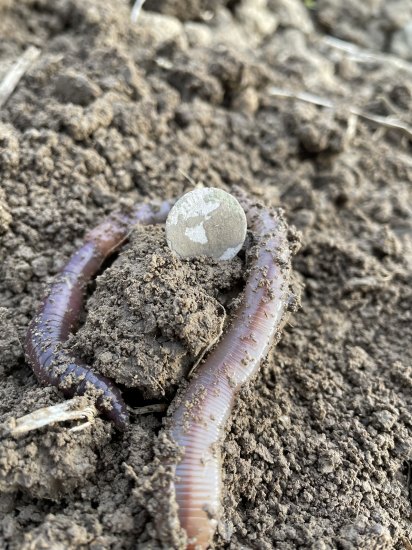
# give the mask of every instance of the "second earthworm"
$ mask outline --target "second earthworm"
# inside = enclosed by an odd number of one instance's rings
[[[171,436],[183,451],[183,456],[175,466],[175,480],[172,487],[177,501],[180,525],[186,532],[188,539],[188,550],[204,550],[209,546],[221,515],[222,471],[221,447],[224,438],[225,426],[240,388],[254,376],[269,350],[278,338],[285,320],[290,290],[290,249],[287,237],[287,228],[281,217],[274,212],[253,204],[248,200],[240,197],[240,201],[246,212],[249,226],[257,242],[252,252],[253,259],[242,302],[227,333],[206,360],[196,371],[185,392],[178,397],[178,405],[171,417]]]

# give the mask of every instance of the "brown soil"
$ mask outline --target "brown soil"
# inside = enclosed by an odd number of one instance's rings
[[[88,311],[84,325],[71,339],[74,351],[84,356],[96,370],[128,388],[138,388],[146,399],[162,399],[167,395],[170,399],[176,391],[176,387],[205,349],[219,338],[225,315],[225,292],[234,289],[241,280],[244,267],[239,256],[228,262],[219,262],[203,258],[189,262],[178,259],[167,246],[164,228],[150,227],[134,231],[129,244],[114,263],[98,278],[96,290],[88,302]]]
[[[349,104],[380,116],[395,116],[410,126],[412,101],[411,71],[390,62],[357,60],[324,44],[323,31],[389,52],[392,35],[410,22],[409,0],[365,2],[349,13],[337,0],[318,1],[311,15],[299,0],[212,2],[205,15],[204,1],[193,2],[190,17],[183,1],[153,2],[153,7],[169,14],[143,12],[136,26],[129,22],[130,5],[92,0],[0,0],[0,80],[30,43],[43,50],[0,114],[0,422],[63,400],[57,389],[40,387],[24,360],[21,342],[46,287],[82,239],[85,231],[114,209],[140,201],[179,196],[196,182],[229,190],[235,183],[270,205],[283,207],[289,222],[302,232],[302,248],[294,260],[295,286],[303,302],[254,382],[239,396],[224,443],[224,514],[214,542],[216,548],[410,549],[412,533],[408,467],[411,463],[412,357],[412,177],[411,142],[405,135],[349,116]],[[0,443],[0,547],[12,550],[182,548],[185,541],[175,527],[176,508],[165,492],[161,460],[169,445],[162,430],[164,413],[135,416],[129,432],[121,434],[99,417],[91,428],[72,433],[64,426],[52,426],[16,439],[4,436]],[[82,327],[67,345],[123,386],[128,404],[169,403],[194,361],[220,332],[224,308],[229,319],[244,279],[244,257],[224,265],[204,260],[180,263],[165,247],[163,227],[135,231],[128,245],[90,288]],[[338,109],[329,110],[272,95],[272,86],[317,94],[336,101]]]

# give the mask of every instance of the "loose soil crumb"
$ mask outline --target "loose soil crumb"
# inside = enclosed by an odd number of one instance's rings
[[[411,15],[408,0],[339,3],[335,0],[318,0],[308,12],[299,0],[212,2],[204,14],[204,2],[170,1],[152,3],[157,12],[142,11],[136,26],[130,23],[130,5],[123,1],[71,0],[0,0],[0,80],[30,44],[43,51],[0,113],[0,423],[64,399],[55,388],[41,388],[25,362],[22,345],[28,325],[48,285],[86,233],[110,211],[142,201],[178,197],[198,183],[227,190],[235,183],[269,205],[284,208],[288,221],[301,231],[303,245],[293,263],[303,302],[255,380],[238,398],[224,444],[224,515],[214,541],[215,548],[403,549],[412,543],[411,507],[407,473],[411,463],[412,359],[412,174],[411,143],[403,134],[349,117],[347,106],[412,123],[410,71],[389,62],[356,60],[322,42],[324,32],[406,58]],[[162,428],[167,422],[160,413],[134,417],[129,431],[122,436],[103,418],[81,432],[68,432],[67,426],[52,426],[16,439],[0,440],[0,547],[11,549],[81,549],[184,548],[184,539],[176,521],[176,507],[167,489],[169,476],[164,459],[175,451]],[[244,258],[223,265],[203,260],[185,263],[174,258],[165,246],[163,227],[135,231],[129,244],[90,287],[82,326],[67,344],[95,367],[129,388],[124,393],[130,406],[160,401],[168,404],[198,355],[220,331],[223,304],[229,319],[245,278]],[[271,86],[328,97],[340,107],[332,111],[272,95]]]

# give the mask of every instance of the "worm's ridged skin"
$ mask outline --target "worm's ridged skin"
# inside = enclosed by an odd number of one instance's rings
[[[188,549],[206,549],[211,543],[221,513],[222,464],[220,451],[226,422],[231,412],[235,397],[241,387],[251,379],[277,337],[284,322],[289,292],[290,264],[290,254],[285,224],[277,215],[256,205],[252,206],[243,200],[241,202],[247,213],[249,227],[257,240],[257,250],[245,289],[244,299],[229,330],[203,364],[198,368],[172,417],[171,435],[183,451],[183,458],[176,466],[174,486],[180,522],[188,537]]]
[[[27,332],[25,347],[26,358],[39,381],[45,385],[53,385],[59,388],[66,396],[83,395],[89,390],[96,390],[100,393],[95,406],[120,429],[125,429],[129,420],[127,409],[119,390],[108,378],[96,373],[81,360],[68,354],[62,347],[71,332],[75,330],[83,305],[86,285],[99,270],[103,261],[121,245],[127,237],[132,227],[137,224],[159,223],[164,221],[170,208],[169,204],[165,202],[156,213],[147,204],[139,205],[130,214],[116,213],[110,216],[86,235],[83,246],[74,253],[52,285],[37,314],[32,321]]]

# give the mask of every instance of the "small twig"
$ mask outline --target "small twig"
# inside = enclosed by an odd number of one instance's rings
[[[40,49],[33,46],[30,46],[17,61],[5,76],[0,84],[0,108],[3,107],[14,91],[21,79],[33,63],[37,60],[41,53]]]
[[[4,430],[3,435],[19,436],[29,432],[57,422],[61,422],[88,419],[85,423],[70,429],[69,431],[79,431],[92,424],[98,412],[92,404],[79,409],[74,408],[78,405],[78,397],[55,405],[39,409],[29,414],[17,419],[12,419],[3,425]]]
[[[134,4],[132,9],[130,18],[132,23],[136,23],[137,20],[140,14],[142,7],[145,2],[145,0],[136,0]]]
[[[322,42],[328,46],[350,55],[354,59],[358,61],[365,62],[376,61],[383,64],[385,63],[389,63],[399,69],[412,73],[412,64],[394,55],[374,51],[362,48],[350,42],[345,41],[332,36],[326,36],[322,38]]]
[[[132,414],[139,415],[163,412],[167,409],[168,405],[166,404],[161,403],[159,404],[153,404],[136,408],[130,407],[129,405],[128,409]]]
[[[354,106],[347,106],[348,111],[352,114],[386,128],[395,129],[400,131],[405,134],[408,138],[412,140],[412,127],[394,117],[385,117],[365,112]],[[269,95],[276,97],[290,98],[326,108],[333,109],[337,109],[337,104],[327,98],[322,97],[306,92],[295,92],[274,87],[269,87]]]

